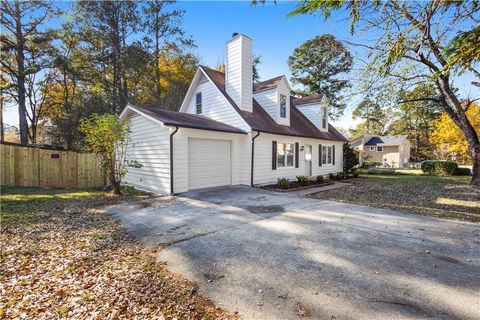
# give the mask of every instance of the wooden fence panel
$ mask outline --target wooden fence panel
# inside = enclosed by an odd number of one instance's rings
[[[99,163],[94,154],[85,154],[73,152],[52,150],[3,144],[0,144],[0,181],[1,185],[14,186],[46,187],[49,188],[82,188],[99,187],[105,185],[105,177],[102,171],[99,167]]]

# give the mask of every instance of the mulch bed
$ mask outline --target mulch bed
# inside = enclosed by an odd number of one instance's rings
[[[320,184],[315,181],[309,181],[308,185],[302,184],[297,181],[293,181],[289,182],[289,187],[286,189],[281,188],[278,184],[272,184],[268,185],[260,186],[260,188],[272,191],[283,192],[289,192],[306,189],[316,187],[318,187],[330,185],[334,183],[334,182],[329,180]]]

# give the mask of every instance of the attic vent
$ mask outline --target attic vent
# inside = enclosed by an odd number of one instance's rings
[[[240,34],[236,32],[235,31],[232,35],[232,38]]]

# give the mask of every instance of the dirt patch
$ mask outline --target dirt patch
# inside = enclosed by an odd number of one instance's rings
[[[290,192],[300,190],[302,190],[315,187],[320,187],[330,185],[334,183],[335,182],[329,181],[320,184],[314,181],[310,181],[307,185],[299,183],[298,181],[291,181],[293,182],[289,182],[289,186],[285,189],[280,187],[278,184],[274,184],[262,186],[260,188],[272,191],[281,192]]]

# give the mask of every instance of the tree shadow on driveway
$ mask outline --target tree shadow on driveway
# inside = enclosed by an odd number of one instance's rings
[[[167,245],[159,254],[159,259],[167,262],[169,269],[199,283],[200,292],[220,305],[251,319],[289,319],[306,316],[317,319],[367,318],[371,319],[412,318],[475,319],[480,312],[480,226],[476,224],[444,220],[380,209],[303,198],[243,187],[231,187],[181,195],[169,202],[138,209],[124,207],[108,211],[121,220],[131,233],[139,232],[141,241],[154,245]],[[277,211],[256,214],[247,208],[277,206]],[[136,229],[140,224],[149,227],[148,232]]]

